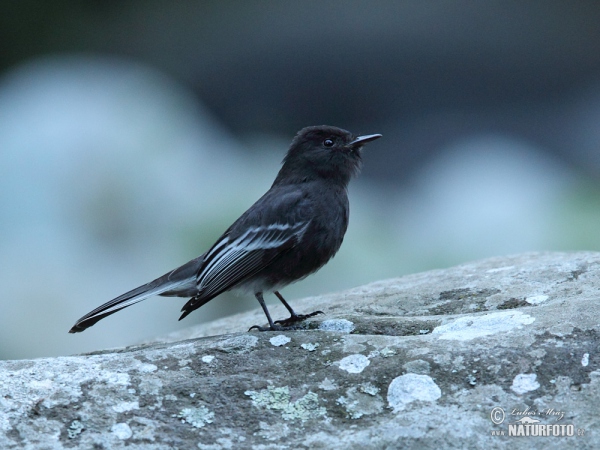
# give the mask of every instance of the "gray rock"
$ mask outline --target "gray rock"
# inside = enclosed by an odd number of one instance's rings
[[[598,407],[600,403],[599,334],[600,253],[582,253],[536,253],[497,258],[379,282],[341,293],[292,302],[301,313],[321,308],[326,313],[304,323],[302,330],[273,333],[245,332],[249,326],[265,322],[260,310],[231,317],[139,346],[68,357],[0,362],[0,449],[123,448],[163,449],[186,448],[217,449],[357,448],[370,449],[410,447],[427,448],[600,448]],[[273,307],[274,316],[285,317],[283,308]],[[519,435],[546,433],[542,438]]]

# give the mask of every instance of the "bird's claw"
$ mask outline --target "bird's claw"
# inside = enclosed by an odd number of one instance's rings
[[[285,326],[288,326],[294,323],[299,322],[319,314],[324,314],[324,312],[319,310],[308,314],[294,314],[289,317],[289,318],[282,320],[278,320],[273,323],[278,324]]]
[[[296,330],[300,328],[294,327],[293,324],[300,322],[306,319],[314,316],[320,314],[324,314],[324,312],[319,310],[308,314],[292,314],[289,318],[282,320],[278,320],[274,322],[273,326],[262,327],[257,325],[250,327],[248,331],[252,331],[254,329],[261,332],[268,331],[279,331]]]
[[[255,329],[262,332],[265,331],[271,331],[271,328],[269,327],[263,327],[256,325],[254,325],[248,329],[248,332],[253,331],[251,330]]]
[[[257,326],[259,325],[255,325],[251,327],[250,327],[248,331],[250,332],[254,329],[261,332],[270,331],[282,331],[293,330],[297,328],[286,326],[274,325],[273,327],[269,326],[265,327]]]

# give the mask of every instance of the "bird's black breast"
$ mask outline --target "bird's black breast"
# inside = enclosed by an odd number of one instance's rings
[[[317,186],[307,186],[299,185],[298,188],[302,193],[289,217],[296,221],[308,221],[309,225],[299,240],[290,248],[276,257],[257,277],[263,277],[266,285],[265,291],[272,287],[280,287],[301,279],[321,268],[336,254],[342,243],[349,222],[349,206],[346,188],[322,184]]]

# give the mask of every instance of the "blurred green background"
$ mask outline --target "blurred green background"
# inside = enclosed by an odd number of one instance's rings
[[[258,307],[254,299],[224,295],[177,323],[181,299],[155,298],[121,312],[79,335],[66,334],[74,321],[94,307],[201,254],[248,207],[271,185],[293,134],[306,125],[331,124],[359,133],[383,133],[383,138],[365,149],[363,174],[351,184],[351,224],[340,253],[319,273],[283,291],[298,312],[304,312],[299,298],[357,286],[367,282],[486,257],[526,251],[600,250],[600,4],[596,1],[497,2],[429,1],[261,1],[35,1],[1,2],[0,13],[0,358],[25,358],[68,354],[129,344],[237,311]]]

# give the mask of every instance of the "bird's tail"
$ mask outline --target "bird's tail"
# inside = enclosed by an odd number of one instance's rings
[[[102,319],[118,311],[155,295],[182,296],[191,296],[195,291],[196,273],[202,263],[203,255],[170,272],[146,284],[125,293],[96,308],[79,319],[69,331],[69,333],[74,333],[81,332]]]

